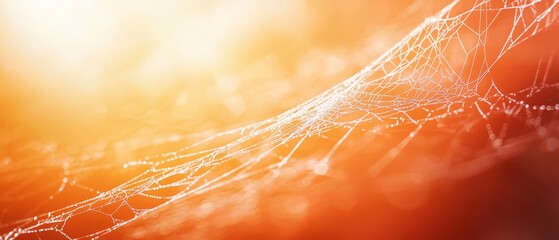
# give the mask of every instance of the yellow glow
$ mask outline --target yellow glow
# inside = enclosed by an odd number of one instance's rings
[[[292,0],[279,3],[269,0],[257,2],[246,0],[194,1],[114,1],[6,0],[0,2],[0,35],[5,37],[0,38],[0,72],[7,81],[6,89],[12,89],[6,99],[28,99],[14,107],[18,109],[10,118],[32,131],[45,132],[61,132],[69,125],[84,127],[94,124],[110,128],[116,119],[150,111],[158,114],[168,101],[180,107],[199,110],[198,115],[203,116],[224,110],[233,116],[239,116],[246,111],[246,97],[239,93],[240,87],[222,90],[223,79],[251,82],[256,81],[275,84],[287,74],[277,70],[282,67],[276,56],[290,42],[282,43],[286,36],[295,39],[306,36],[304,28],[312,19],[304,3]],[[287,90],[283,82],[282,87],[275,98],[280,98]],[[48,117],[38,124],[34,119]],[[212,103],[213,98],[217,98],[221,103]],[[268,45],[271,39],[277,46]]]
[[[224,69],[224,61],[228,58],[237,58],[251,49],[240,49],[232,51],[231,47],[242,40],[254,37],[250,33],[264,26],[262,22],[273,22],[281,28],[281,20],[290,12],[301,12],[303,5],[288,1],[279,5],[267,1],[223,1],[218,2],[176,1],[87,1],[23,0],[2,2],[4,19],[1,32],[11,37],[1,44],[3,57],[23,59],[11,70],[17,74],[23,74],[25,79],[32,79],[33,84],[50,84],[53,78],[64,86],[52,90],[64,92],[77,90],[81,92],[96,95],[99,87],[109,81],[125,82],[133,82],[152,94],[158,94],[162,87],[169,84],[161,82],[173,81],[186,71],[217,74]]]
[[[512,6],[499,2],[419,0],[379,1],[251,0],[0,0],[0,240],[26,238],[49,239],[214,239],[319,239],[323,238],[374,239],[383,236],[396,239],[463,236],[475,238],[519,235],[534,238],[518,227],[536,215],[527,206],[541,206],[536,202],[511,198],[509,193],[537,196],[536,201],[559,194],[541,187],[557,185],[544,180],[557,173],[547,160],[558,157],[559,140],[559,67],[558,24],[559,0]],[[493,235],[493,215],[511,207],[521,212],[512,222],[505,213],[506,225],[498,224]],[[549,225],[549,211],[542,211],[541,220],[529,222],[529,226]],[[520,229],[511,233],[500,229]]]
[[[53,78],[64,80],[73,87],[79,87],[83,90],[92,90],[96,83],[94,78],[96,65],[92,62],[101,57],[100,53],[108,46],[110,38],[114,35],[115,30],[110,24],[111,19],[100,14],[102,10],[100,5],[94,1],[85,1],[73,2],[49,0],[4,1],[3,6],[5,19],[3,29],[5,35],[10,36],[3,45],[4,55],[22,59],[17,65],[17,72],[23,72],[37,83],[38,80],[43,82]]]

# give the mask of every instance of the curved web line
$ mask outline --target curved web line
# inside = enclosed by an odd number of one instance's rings
[[[525,93],[533,94],[548,88],[558,88],[557,84],[543,82],[511,93],[503,93],[488,75],[492,68],[507,52],[555,23],[558,14],[557,1],[524,1],[505,3],[498,1],[477,1],[465,8],[458,0],[453,2],[436,15],[429,18],[383,55],[348,79],[310,100],[276,117],[254,124],[219,134],[178,150],[145,157],[141,160],[123,163],[124,168],[146,166],[147,170],[109,191],[95,192],[96,196],[57,210],[4,225],[8,230],[1,239],[14,239],[23,234],[32,234],[47,231],[55,231],[70,239],[99,237],[174,202],[180,201],[257,176],[287,174],[293,161],[314,160],[303,168],[293,168],[302,173],[327,174],[336,155],[350,135],[360,132],[375,135],[400,126],[410,126],[409,134],[392,146],[371,164],[370,174],[377,175],[394,160],[426,124],[447,118],[465,116],[467,112],[475,111],[485,120],[498,109],[513,115],[524,109],[559,111],[559,105],[529,105],[518,98]],[[69,221],[91,212],[103,215],[112,220],[110,225],[101,229],[77,235],[69,231]],[[489,54],[485,48],[492,39],[493,25],[507,17],[512,17],[497,54]],[[75,175],[106,166],[89,166],[88,165],[65,166],[65,176],[58,191],[63,191],[67,184],[88,188],[70,180]],[[305,152],[301,150],[307,143],[321,141],[332,143],[323,151]],[[504,137],[495,132],[488,123],[487,130],[494,145],[501,145]],[[134,199],[151,199],[157,203],[148,207],[135,203]],[[122,208],[134,214],[127,217],[117,217],[116,213]],[[542,75],[548,72],[552,59],[542,66]],[[7,168],[3,172],[18,171]],[[111,204],[118,207],[108,209]]]

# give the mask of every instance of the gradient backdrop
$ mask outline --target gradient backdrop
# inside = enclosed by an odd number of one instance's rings
[[[312,127],[327,129],[299,144],[299,138],[282,134],[300,126],[299,122],[321,114],[309,107],[300,118],[273,117],[297,106],[348,79],[400,42],[422,23],[428,22],[451,1],[418,0],[379,1],[363,0],[341,1],[303,0],[118,1],[0,0],[0,239],[76,239],[103,230],[102,239],[559,239],[559,29],[557,1],[545,0],[531,6],[530,1],[460,1],[448,14],[471,13],[460,26],[440,24],[437,31],[422,31],[401,49],[426,48],[446,30],[460,32],[441,56],[414,50],[399,58],[386,55],[380,59],[384,69],[402,67],[394,81],[411,76],[437,80],[451,75],[449,83],[419,82],[395,86],[383,82],[362,88],[349,100],[364,104],[377,99],[392,103],[389,107],[369,110],[387,118],[362,122],[363,112],[340,113],[348,101],[336,101],[323,119],[347,120],[346,125],[318,124]],[[230,149],[242,151],[226,162],[217,154],[211,171],[180,172],[180,166],[248,134],[241,131],[220,135],[215,134],[273,118],[247,131],[286,122],[254,136]],[[150,167],[174,169],[156,184],[177,183],[139,193],[122,184],[133,178],[133,186],[150,180]],[[261,138],[271,142],[273,151],[252,167],[252,174],[220,178],[250,159],[257,158],[266,148],[251,149]],[[412,110],[405,112],[410,119],[422,119],[420,123],[401,123],[402,111],[389,112],[415,99],[437,99],[426,108],[431,115]],[[517,29],[528,29],[526,39],[500,56],[509,33],[517,34]],[[185,189],[180,180],[193,177],[198,180],[189,186],[198,189],[195,193],[165,203]],[[440,56],[453,69],[462,69],[457,75],[438,72]],[[291,160],[279,171],[269,167],[287,157]],[[336,100],[336,90],[319,97],[320,101]],[[186,150],[182,148],[210,137],[210,141]],[[386,72],[376,71],[366,78],[382,78]],[[539,28],[525,25],[531,22],[543,23]],[[489,97],[497,93],[512,99]],[[532,15],[548,14],[538,21]],[[444,89],[453,89],[439,99]],[[18,228],[31,231],[20,235]],[[461,49],[475,49],[463,55]],[[345,137],[348,127],[355,131]],[[69,219],[61,222],[51,216]],[[289,139],[278,143],[276,137]],[[473,47],[480,40],[482,48]],[[101,199],[90,204],[88,199]]]

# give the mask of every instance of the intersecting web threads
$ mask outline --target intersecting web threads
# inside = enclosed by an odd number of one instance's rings
[[[491,166],[500,160],[519,152],[526,143],[540,142],[548,152],[558,149],[559,97],[559,82],[551,77],[557,68],[553,50],[541,53],[530,82],[516,82],[500,66],[500,62],[521,45],[543,34],[556,34],[559,1],[527,1],[475,1],[471,3],[455,1],[417,27],[405,38],[354,76],[314,98],[272,119],[218,134],[181,148],[182,140],[193,136],[170,135],[148,144],[177,147],[128,162],[104,162],[115,154],[107,144],[94,145],[79,158],[67,157],[50,158],[48,147],[43,156],[6,164],[0,171],[2,184],[11,188],[0,195],[2,201],[16,201],[34,194],[25,189],[53,172],[62,177],[52,180],[59,187],[46,198],[60,197],[70,187],[89,192],[87,199],[64,206],[56,210],[0,225],[3,240],[37,236],[49,232],[70,239],[97,238],[140,220],[154,223],[135,234],[144,234],[156,228],[176,229],[184,220],[209,218],[216,206],[236,205],[237,211],[230,212],[229,219],[234,219],[247,209],[256,207],[259,194],[285,188],[303,189],[321,175],[336,176],[339,171],[362,168],[372,178],[387,173],[411,171],[427,180],[448,177],[467,177]],[[116,172],[122,175],[121,183],[106,190],[92,188],[91,177],[101,182],[110,180],[102,179],[105,172]],[[120,147],[140,151],[151,146],[120,142]],[[305,201],[298,199],[290,209],[296,212],[305,207]],[[28,170],[29,166],[44,166],[38,170]],[[95,218],[96,224],[84,225]]]

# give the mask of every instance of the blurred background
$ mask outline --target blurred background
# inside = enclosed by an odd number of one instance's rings
[[[184,1],[77,1],[29,0],[18,1],[2,0],[0,6],[0,131],[10,136],[19,135],[60,144],[69,143],[87,143],[108,135],[130,134],[138,129],[156,129],[160,131],[195,132],[208,129],[221,130],[239,126],[274,116],[314,96],[355,73],[385,51],[424,19],[446,5],[446,1],[370,1],[366,0],[344,1],[255,1],[239,0]]]
[[[267,0],[141,1],[0,0],[0,174],[0,234],[12,229],[6,223],[52,211],[98,196],[144,171],[150,166],[122,167],[124,163],[149,155],[175,150],[219,132],[270,118],[302,103],[350,77],[390,48],[428,17],[437,13],[451,1],[419,0],[377,1],[369,0],[336,1],[332,0]],[[304,171],[278,178],[247,179],[231,187],[185,199],[109,234],[108,239],[116,238],[271,239],[553,239],[559,235],[559,185],[557,157],[559,115],[551,108],[559,102],[556,86],[527,102],[531,106],[549,106],[551,110],[544,113],[535,111],[511,118],[503,111],[488,120],[482,118],[477,109],[470,109],[459,117],[430,122],[397,157],[394,166],[378,179],[367,172],[372,162],[411,135],[409,125],[384,131],[371,143],[350,145],[363,138],[355,137],[341,150],[354,153],[336,165],[333,175],[308,177]],[[548,84],[557,83],[558,29],[555,23],[554,28],[535,37],[511,51],[496,65],[490,75],[501,88],[512,92],[535,83],[536,72],[549,65]],[[114,219],[78,219],[67,232],[80,236],[93,225],[105,227],[115,224]],[[326,147],[318,140],[307,145],[308,152],[328,150],[342,135],[334,135]],[[509,134],[496,146],[492,126]],[[494,31],[510,31],[509,24]],[[492,45],[490,51],[499,52],[500,46]],[[304,159],[293,164],[303,164],[312,160]],[[276,153],[290,152],[287,147]],[[46,235],[53,239],[61,235]]]

